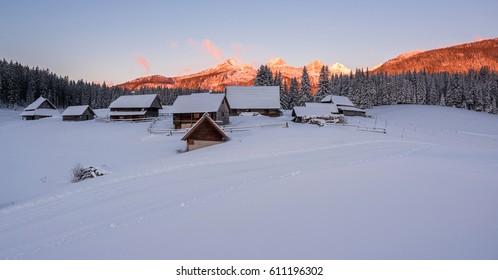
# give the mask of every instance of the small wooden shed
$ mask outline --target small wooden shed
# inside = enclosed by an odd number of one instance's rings
[[[23,120],[37,120],[43,118],[54,116],[58,116],[60,113],[57,111],[55,106],[48,100],[41,96],[27,107],[25,109],[20,115]]]
[[[206,112],[183,137],[181,140],[183,141],[187,141],[186,148],[187,151],[191,151],[197,149],[222,143],[223,142],[229,139],[229,138],[224,132],[211,118]]]
[[[65,111],[62,113],[63,121],[79,121],[90,120],[94,119],[94,118],[96,114],[95,113],[89,105],[83,105],[81,106],[71,106],[67,107]]]

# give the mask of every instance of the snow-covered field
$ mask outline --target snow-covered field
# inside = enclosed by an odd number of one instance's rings
[[[186,153],[179,152],[185,145],[180,139],[182,135],[152,135],[147,132],[149,123],[62,122],[60,118],[43,119],[38,121],[20,121],[17,112],[0,110],[0,178],[0,258],[27,259],[498,259],[498,185],[496,172],[498,168],[498,116],[444,107],[400,105],[376,107],[366,112],[376,118],[348,118],[350,124],[384,127],[387,123],[387,134],[363,131],[355,127],[306,125],[289,123],[289,128],[277,127],[256,128],[229,134],[231,140],[222,144]],[[70,169],[78,162],[111,171],[108,175],[72,184],[68,182]],[[289,114],[277,118],[245,116],[231,118],[231,125],[240,126],[289,121]],[[171,127],[171,119],[157,124],[163,127]]]

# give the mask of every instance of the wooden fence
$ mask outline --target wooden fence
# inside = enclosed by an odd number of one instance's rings
[[[282,122],[280,123],[275,123],[263,124],[247,126],[229,127],[221,127],[224,132],[228,132],[245,131],[256,128],[273,127],[288,127],[288,122]],[[182,134],[186,133],[189,129],[166,129],[156,128],[154,127],[156,122],[155,120],[148,128],[148,132],[152,134],[165,134],[168,136],[170,136],[174,134]]]

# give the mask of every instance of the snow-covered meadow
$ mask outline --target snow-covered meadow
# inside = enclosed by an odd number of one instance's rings
[[[264,127],[230,133],[230,142],[186,153],[179,152],[185,145],[180,139],[182,135],[148,134],[149,123],[62,122],[60,117],[22,122],[15,111],[0,110],[0,144],[2,148],[0,164],[0,258],[27,259],[498,259],[498,186],[496,172],[498,168],[498,116],[444,107],[407,105],[377,107],[366,111],[375,118],[350,117],[347,122],[364,126],[387,127],[387,134],[363,131],[351,126],[319,126],[291,123],[289,114],[276,118],[253,116],[230,117],[232,127],[289,121],[289,127]],[[77,183],[69,183],[70,169],[78,162],[107,170],[111,174]],[[163,127],[172,127],[170,119],[157,124]]]

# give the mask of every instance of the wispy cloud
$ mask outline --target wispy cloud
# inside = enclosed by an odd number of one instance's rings
[[[146,59],[139,55],[138,54],[135,58],[136,63],[144,67],[146,71],[146,74],[149,74],[150,72],[150,64]]]
[[[203,42],[199,42],[191,38],[188,38],[187,42],[189,46],[193,47],[198,50],[203,52],[216,59],[219,60],[221,59],[223,55],[223,51],[214,44],[211,39],[205,39],[201,41]]]
[[[203,45],[206,51],[218,60],[222,58],[222,52],[219,48],[215,46],[211,40],[207,39],[206,39],[204,40],[203,41]]]

